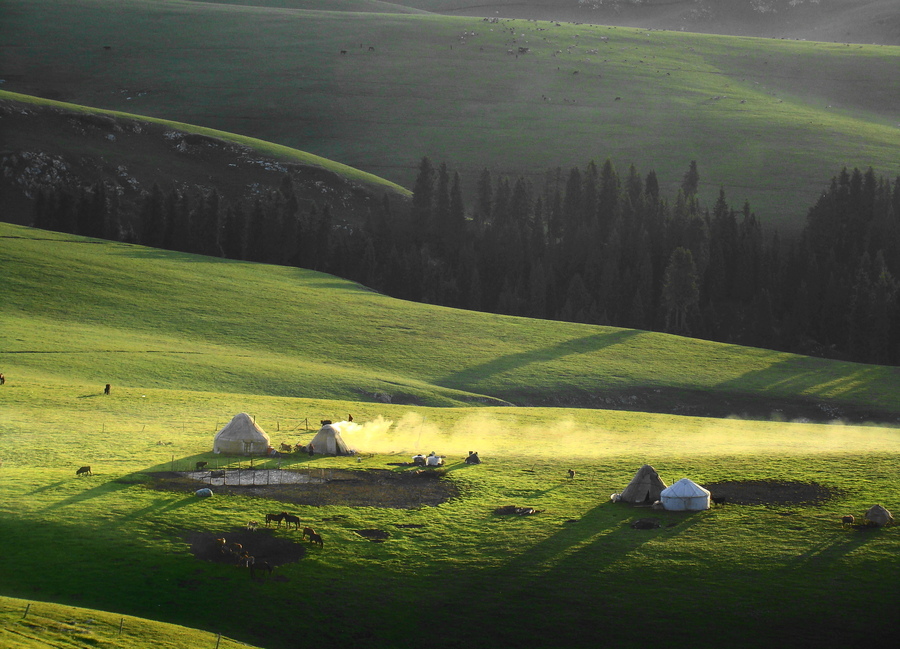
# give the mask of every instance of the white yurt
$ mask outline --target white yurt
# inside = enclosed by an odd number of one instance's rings
[[[710,509],[710,492],[686,477],[665,488],[660,494],[660,500],[665,510],[675,511],[696,511]]]
[[[333,424],[329,422],[323,425],[308,445],[312,446],[314,454],[343,455],[349,455],[354,452],[349,448],[341,436],[340,427],[341,421],[337,424]]]
[[[265,455],[270,445],[270,439],[263,429],[258,426],[248,413],[239,413],[217,433],[214,439],[213,452],[237,455]]]

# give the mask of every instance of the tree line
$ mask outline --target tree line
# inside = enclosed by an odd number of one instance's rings
[[[35,203],[34,226],[192,253],[309,268],[351,279],[397,298],[496,313],[661,331],[726,342],[871,363],[900,365],[900,177],[892,182],[869,171],[841,170],[810,209],[800,235],[782,241],[777,231],[765,231],[747,203],[733,209],[722,189],[712,207],[701,207],[697,197],[699,171],[692,161],[674,197],[662,197],[655,172],[640,175],[633,165],[621,176],[611,162],[548,171],[538,182],[481,171],[471,205],[465,205],[459,174],[422,158],[410,203],[382,199],[355,223],[335,222],[328,210],[296,196],[291,178],[251,202],[225,202],[214,189],[153,187],[134,205],[123,206],[101,183],[73,191],[62,188],[40,192]]]

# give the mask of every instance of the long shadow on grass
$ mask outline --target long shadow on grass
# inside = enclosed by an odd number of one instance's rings
[[[889,386],[896,383],[900,370],[894,367],[869,366],[852,363],[842,363],[807,357],[790,357],[763,369],[749,372],[735,379],[720,383],[717,388],[738,393],[752,389],[762,396],[777,399],[789,399],[794,402],[793,416],[803,416],[815,420],[846,418],[855,421],[874,420],[896,422],[897,410],[883,407],[851,404],[846,402],[855,401],[859,404],[873,402],[873,396],[877,399],[879,386]],[[836,408],[824,404],[831,394],[840,394],[841,404]],[[881,403],[886,403],[885,393],[881,395]]]
[[[116,520],[119,525],[125,525],[131,522],[148,516],[171,512],[194,504],[203,504],[205,500],[192,495],[176,499],[163,497],[157,498],[152,504],[132,512]]]
[[[116,482],[112,481],[108,481],[62,500],[51,504],[44,508],[46,510],[53,510],[82,502],[93,498],[110,494],[129,488],[134,485]],[[85,478],[81,480],[88,480],[92,478]]]
[[[879,528],[872,528],[860,527],[846,532],[845,536],[836,538],[829,536],[822,538],[821,542],[815,545],[805,552],[792,560],[793,566],[817,569],[824,565],[829,564],[847,555],[864,544],[873,540]]]
[[[470,610],[477,610],[477,619],[467,620],[465,627],[457,629],[459,646],[485,646],[478,634],[466,638],[466,632],[490,627],[501,636],[493,638],[496,646],[514,646],[510,637],[507,644],[502,636],[510,617],[528,611],[539,616],[522,620],[523,624],[536,632],[546,628],[561,633],[554,620],[540,617],[540,613],[548,608],[547,597],[553,597],[552,610],[580,610],[587,606],[608,610],[610,620],[633,604],[619,602],[616,593],[610,592],[603,602],[597,600],[595,594],[589,603],[583,599],[586,592],[596,593],[598,584],[608,569],[648,542],[672,537],[683,533],[703,519],[704,513],[676,513],[605,503],[590,510],[578,520],[560,524],[559,530],[532,546],[525,546],[504,564],[462,575],[444,583],[446,590],[432,602],[425,602],[423,606],[434,605],[434,611],[422,609],[424,619],[462,601],[471,603]],[[518,527],[524,530],[542,515],[499,517],[490,526]],[[568,640],[577,641],[576,646],[583,646],[583,629],[563,629],[573,634],[573,638],[553,637],[553,646],[564,646]],[[642,518],[654,518],[660,520],[661,528],[645,530],[633,529],[629,523]]]
[[[564,341],[554,346],[500,357],[494,360],[451,374],[438,381],[448,387],[467,388],[476,383],[496,374],[506,372],[535,363],[542,363],[556,360],[569,355],[595,352],[610,346],[622,343],[629,339],[642,333],[635,330],[621,330],[608,333],[600,333],[576,339]]]

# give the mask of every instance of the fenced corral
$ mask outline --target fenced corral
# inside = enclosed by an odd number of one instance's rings
[[[194,471],[181,472],[183,476],[210,486],[232,486],[239,487],[289,485],[294,484],[323,484],[330,479],[332,470],[324,468],[281,469],[253,469],[233,468],[229,469]]]
[[[7,646],[2,637],[7,635],[12,645],[36,643],[49,646],[85,646],[114,644],[118,646],[127,636],[142,638],[147,636],[149,625],[160,626],[153,631],[167,641],[159,646],[188,646],[213,649],[222,649],[247,645],[217,633],[179,627],[170,629],[170,625],[99,611],[46,603],[0,597],[0,646]]]

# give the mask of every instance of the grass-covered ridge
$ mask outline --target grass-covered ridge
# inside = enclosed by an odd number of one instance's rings
[[[417,304],[389,298],[347,281],[306,270],[229,261],[57,234],[2,224],[0,245],[5,265],[16,270],[3,281],[0,313],[6,334],[1,351],[7,376],[54,382],[72,380],[137,387],[348,399],[373,398],[377,392],[392,395],[396,401],[433,405],[459,405],[476,401],[550,405],[579,405],[734,415],[748,412],[779,417],[813,409],[819,419],[829,418],[823,404],[849,413],[870,412],[891,420],[898,414],[897,394],[900,371],[896,368],[852,364],[696,340],[658,333],[500,316]]]
[[[491,405],[529,393],[560,397],[620,384],[628,395],[638,384],[708,393],[714,401],[749,394],[772,403],[815,394],[828,407],[860,402],[890,410],[898,379],[895,369],[820,361],[642,332],[491,316],[392,300],[337,278],[306,271],[186,255],[5,225],[0,225],[0,259],[7,271],[0,286],[0,369],[8,379],[0,389],[0,570],[3,596],[37,601],[23,621],[23,602],[0,601],[0,632],[20,631],[34,613],[32,633],[52,642],[75,638],[83,646],[154,647],[151,626],[128,617],[120,640],[115,623],[132,615],[203,630],[161,629],[158,640],[179,636],[183,646],[214,646],[217,633],[269,649],[296,648],[297,637],[314,638],[320,647],[420,647],[422,619],[445,630],[427,638],[432,647],[533,646],[535,638],[551,638],[555,646],[594,647],[598,639],[583,630],[597,627],[611,646],[655,643],[702,644],[713,631],[718,643],[747,648],[781,641],[845,647],[857,637],[888,638],[898,583],[896,527],[874,530],[841,528],[840,517],[880,502],[895,512],[897,428],[708,418],[584,408],[517,408]],[[402,471],[412,452],[433,450],[447,456],[446,478],[460,494],[443,504],[412,509],[295,505],[258,496],[217,494],[211,498],[154,489],[149,472],[249,462],[211,454],[214,433],[239,411],[252,413],[275,442],[308,442],[320,418],[356,420],[346,439],[363,453],[358,457],[255,459],[255,466],[273,469]],[[831,491],[831,498],[816,504],[730,505],[690,516],[610,504],[644,462],[651,462],[669,484],[685,476],[701,483],[753,480],[817,483]],[[279,565],[271,579],[254,583],[244,568],[196,559],[191,549],[199,535],[228,538],[251,521],[286,508],[324,537],[325,548],[308,547],[300,561]],[[510,504],[535,507],[534,517],[497,516],[493,509]],[[110,612],[69,611],[61,622],[41,602]],[[386,404],[367,392],[403,393],[412,405]],[[660,529],[637,531],[630,524],[649,515],[660,519]],[[482,466],[463,465],[467,449],[481,452]],[[299,543],[299,532],[281,528],[273,536]],[[381,544],[359,534],[370,529],[389,533]],[[75,477],[76,467],[91,464],[94,476]],[[146,629],[143,643],[131,643],[134,629]]]
[[[15,106],[17,110],[26,112],[32,109],[48,108],[64,114],[109,117],[140,125],[154,125],[182,133],[201,135],[227,143],[237,144],[267,160],[316,167],[335,174],[374,191],[386,191],[407,197],[410,191],[384,179],[337,162],[299,150],[241,135],[174,121],[132,114],[127,112],[106,110],[0,90],[0,102],[7,102]],[[32,147],[43,145],[53,147],[51,143],[41,143],[41,134],[32,134]],[[154,159],[149,155],[151,164],[155,163],[164,167],[172,165],[172,161],[164,159]],[[70,153],[78,154],[86,144],[72,143]],[[115,147],[110,144],[110,149],[102,152],[114,156]],[[46,132],[43,137],[51,138],[59,134]],[[26,142],[16,141],[16,145],[27,148]],[[24,134],[18,133],[14,136],[20,141]],[[100,148],[95,143],[90,149]]]
[[[895,152],[900,141],[893,109],[900,99],[896,73],[899,48],[741,38],[519,20],[490,25],[477,18],[296,9],[178,2],[109,4],[104,0],[81,0],[65,4],[7,0],[8,18],[0,29],[8,71],[7,89],[93,106],[167,118],[246,135],[308,151],[411,187],[418,159],[424,155],[460,170],[471,191],[475,176],[484,167],[537,179],[548,168],[611,158],[617,165],[656,170],[667,190],[678,185],[689,160],[698,160],[704,197],[712,199],[723,185],[733,203],[747,199],[763,220],[795,228],[824,183],[842,166],[868,168],[891,177],[897,170]]]

